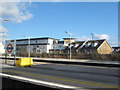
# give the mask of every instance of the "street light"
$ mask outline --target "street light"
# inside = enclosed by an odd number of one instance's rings
[[[94,34],[92,33],[91,32],[92,40],[94,39]]]
[[[71,35],[74,33],[70,33],[67,31],[64,32],[67,33],[68,33],[70,38],[70,60],[71,58]]]
[[[29,37],[25,35],[22,36],[27,37],[28,37],[28,48],[29,46],[28,52],[28,56],[30,59],[30,37]]]
[[[11,21],[8,19],[4,19],[4,21]]]
[[[0,18],[0,22],[4,21],[4,22],[8,22],[9,21],[9,19],[3,19],[3,18]],[[7,54],[5,54],[5,64],[7,64]],[[2,36],[1,36],[1,43],[2,43]],[[15,65],[15,61],[14,61],[14,65]],[[3,54],[1,53],[1,55]],[[15,60],[15,59],[14,59]]]
[[[14,41],[14,67],[16,64],[16,38]],[[9,19],[0,18],[1,21],[9,22],[11,20]],[[5,62],[6,63],[7,63],[6,59],[7,60],[6,58]],[[5,56],[6,57],[6,53]]]
[[[6,19],[0,18],[1,21],[6,21],[6,22],[10,21],[10,19]]]

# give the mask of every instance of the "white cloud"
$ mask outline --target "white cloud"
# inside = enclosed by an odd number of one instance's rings
[[[0,23],[5,19],[9,19],[11,23],[11,21],[13,21],[18,23],[31,19],[33,17],[32,13],[30,13],[27,9],[27,8],[29,5],[29,3],[21,2],[19,1],[21,0],[11,0],[11,2],[8,1],[10,0],[2,0],[0,3]],[[0,43],[2,43],[5,39],[6,41],[6,38],[8,34],[8,30],[4,27],[1,25],[0,26]]]
[[[107,34],[94,34],[94,39],[104,39],[109,40],[110,36]]]
[[[110,45],[118,45],[118,42],[111,42]]]
[[[0,33],[5,33],[9,31],[4,27],[0,25]]]
[[[6,17],[10,19],[12,21],[18,22],[18,23],[23,21],[31,19],[33,16],[26,8],[28,5],[27,4],[29,3],[17,2],[10,2],[4,1],[6,2],[2,2],[1,6],[2,4],[2,9],[0,9],[0,17],[1,17],[5,18],[3,17],[7,18]]]
[[[110,38],[111,37],[107,34],[94,34],[94,40],[104,39],[109,40]],[[81,36],[83,37],[76,37],[76,41],[83,41],[90,40],[92,39],[86,36]]]
[[[85,36],[81,36],[83,37],[76,37],[76,41],[84,41],[89,40],[91,39]]]
[[[118,43],[119,47],[120,45],[120,40]]]
[[[0,54],[5,53],[5,51],[4,47],[2,43],[0,43]]]
[[[7,35],[8,35],[8,30],[4,27],[1,25],[0,26],[0,43],[4,41],[5,40]]]

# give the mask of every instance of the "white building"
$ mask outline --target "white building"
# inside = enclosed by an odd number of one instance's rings
[[[45,53],[63,53],[66,48],[67,48],[69,43],[70,43],[70,38],[64,38],[63,37],[64,41],[59,41],[59,39],[56,39],[48,37],[43,37],[45,38],[36,38],[24,39],[20,39],[16,40],[16,55],[28,56],[29,48],[29,39],[30,41],[30,52],[31,56],[33,55],[34,57],[34,54],[38,54],[37,50],[38,51],[40,51],[40,54]],[[71,38],[71,43],[74,42],[75,42],[75,38]],[[14,40],[10,40],[13,42],[14,42]]]
[[[37,52],[37,49],[41,50],[40,51],[40,53],[49,53],[49,50],[54,48],[54,42],[58,42],[58,39],[50,38],[51,37],[46,37],[44,38],[30,38],[30,51],[31,55],[34,54],[38,53]],[[26,55],[26,57],[29,51],[29,40],[27,39],[19,39],[17,40],[16,41],[16,54],[19,55]],[[13,41],[12,39],[11,41]]]
[[[0,43],[0,55],[4,53],[5,53],[5,51],[4,47],[2,43]]]

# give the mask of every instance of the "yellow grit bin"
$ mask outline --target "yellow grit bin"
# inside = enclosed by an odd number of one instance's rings
[[[16,61],[16,66],[22,67],[27,66],[33,66],[33,58],[20,58],[20,59]]]

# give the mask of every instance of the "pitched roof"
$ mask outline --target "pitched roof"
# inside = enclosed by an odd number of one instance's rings
[[[78,41],[74,43],[79,44],[75,49],[76,50],[80,48],[78,47],[81,47],[85,41]]]
[[[120,47],[111,47],[114,49],[120,49]]]
[[[105,40],[106,39],[101,39],[103,40],[90,40],[86,42],[86,44],[81,48],[84,49],[96,49],[97,50],[100,46]]]
[[[80,48],[81,50],[86,49],[96,49],[97,50],[100,46],[105,40],[106,39],[101,39],[103,40],[96,40],[82,41],[78,41],[71,43],[73,45],[78,44],[80,44],[74,49],[76,50]],[[69,46],[68,46],[63,50],[68,50],[69,48]],[[72,46],[71,49],[75,48]]]
[[[73,44],[71,45],[79,44],[75,49],[76,51],[85,41],[77,41],[75,42],[70,43]],[[66,45],[66,48],[63,50],[68,50],[70,45],[69,43],[67,47]],[[75,47],[71,46],[71,49],[74,49],[74,48]]]
[[[65,40],[71,40],[69,39],[74,40],[77,38],[62,38]]]
[[[72,42],[72,44],[81,44],[86,41],[74,41],[76,42]]]

